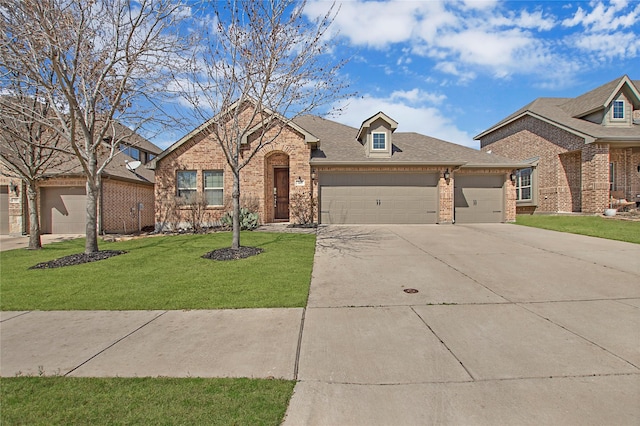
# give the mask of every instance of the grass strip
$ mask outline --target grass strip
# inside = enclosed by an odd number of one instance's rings
[[[201,258],[205,254],[216,249],[231,246],[231,233],[221,233],[199,235],[159,236],[112,243],[103,242],[100,246],[101,250],[125,250],[126,254],[95,262],[53,269],[29,270],[36,264],[84,251],[84,239],[45,245],[42,250],[34,251],[23,249],[0,252],[0,310],[139,310],[303,307],[307,301],[315,248],[315,234],[298,234],[249,232],[242,235],[243,245],[263,248],[263,253],[246,259],[226,261],[217,261]]]
[[[286,380],[173,378],[78,378],[56,377],[17,377],[1,379],[0,394],[2,402],[0,421],[2,425],[104,425],[152,424],[157,425],[279,425],[283,419],[295,382]]]
[[[639,244],[640,244],[640,222],[612,219],[608,219],[597,216],[579,216],[517,215],[516,224],[527,226],[557,231],[584,235]]]

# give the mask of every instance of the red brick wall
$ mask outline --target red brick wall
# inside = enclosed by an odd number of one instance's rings
[[[176,170],[197,170],[197,189],[199,194],[203,193],[203,170],[224,170],[224,196],[226,207],[211,206],[206,208],[205,224],[211,225],[219,221],[226,211],[230,211],[233,183],[232,169],[227,165],[223,151],[212,135],[196,137],[181,146],[158,162],[156,169],[156,226],[185,226],[188,220],[189,208],[172,208],[177,194],[176,185]],[[290,128],[285,128],[272,143],[262,148],[240,172],[241,203],[256,199],[258,206],[259,219],[261,223],[273,221],[273,167],[288,165],[290,180],[290,197],[296,192],[311,192],[311,169],[309,165],[310,148],[302,135]],[[304,181],[304,186],[295,186],[295,180],[299,177]],[[247,156],[254,141],[250,141],[244,152]]]
[[[154,187],[150,185],[139,184],[131,182],[102,178],[102,204],[99,214],[102,225],[101,231],[107,233],[129,233],[138,231],[138,213],[136,209],[137,203],[142,202],[143,206],[140,218],[142,227],[154,225]],[[41,182],[38,187],[86,187],[86,179],[81,177],[76,178],[70,177],[59,177]],[[40,192],[38,190],[38,200],[39,212],[41,208]]]
[[[556,127],[550,124],[532,117],[526,116],[494,132],[481,139],[481,151],[487,151],[520,161],[539,157],[538,166],[535,171],[538,193],[537,212],[580,211],[581,202],[579,174],[576,170],[577,153],[567,154],[581,149],[584,145],[584,139]]]
[[[139,221],[141,227],[154,226],[154,186],[137,184],[128,182],[108,179],[103,179],[102,214],[102,227],[105,233],[129,233],[138,231]],[[142,210],[138,211],[138,203],[142,203],[143,207]]]
[[[601,213],[608,207],[609,201],[609,147],[605,144],[587,144],[582,150],[582,211],[589,213]]]

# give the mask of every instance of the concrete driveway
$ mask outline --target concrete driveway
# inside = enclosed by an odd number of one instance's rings
[[[28,247],[29,240],[29,236],[4,235],[0,235],[0,251],[4,251]],[[41,244],[43,245],[51,243],[76,239],[85,237],[85,235],[77,234],[45,234],[41,235]]]
[[[518,424],[640,424],[640,245],[503,224],[499,225],[411,226],[340,226],[320,228],[308,306],[305,313],[297,374],[298,382],[285,419],[285,425]]]

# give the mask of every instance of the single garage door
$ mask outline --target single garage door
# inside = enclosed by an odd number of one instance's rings
[[[503,188],[504,176],[500,175],[465,175],[461,176],[456,176],[454,180],[454,190],[455,223],[499,223],[504,221],[504,193]]]
[[[66,234],[80,234],[85,233],[86,201],[86,193],[85,188],[79,187],[51,187],[49,188],[42,188],[41,192],[42,200],[41,225],[43,233]]]
[[[9,234],[9,196],[8,185],[0,185],[0,234]]]
[[[320,222],[324,224],[425,224],[437,222],[437,184],[438,178],[436,174],[416,173],[322,173],[320,177]]]

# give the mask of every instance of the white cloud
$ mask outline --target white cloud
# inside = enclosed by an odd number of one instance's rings
[[[601,2],[596,3],[590,13],[579,7],[572,18],[568,18],[562,21],[562,25],[569,28],[577,26],[581,26],[590,31],[600,31],[609,32],[617,30],[619,28],[628,28],[636,24],[640,15],[640,4],[637,4],[635,8],[625,13],[621,13],[627,8],[628,4],[627,0],[611,1],[608,7]]]
[[[382,110],[386,114],[399,123],[398,132],[414,132],[477,149],[479,144],[466,132],[458,129],[451,119],[446,116],[441,109],[429,106],[421,106],[411,105],[403,101],[396,91],[394,98],[393,94],[388,98],[377,98],[369,95],[359,98],[352,98],[347,101],[342,114],[334,118],[334,120],[358,129],[364,120]]]
[[[392,92],[389,99],[396,100],[403,100],[414,103],[422,103],[424,102],[436,105],[442,103],[446,99],[446,95],[440,94],[429,93],[424,91],[417,88],[407,91],[401,91],[401,90]]]
[[[632,58],[640,55],[640,40],[637,34],[617,32],[616,33],[606,34],[599,33],[595,34],[589,34],[573,37],[571,40],[574,46],[586,52],[594,54],[598,59],[607,60],[618,58]]]
[[[340,10],[335,22],[335,29],[354,46],[376,49],[386,49],[393,45],[405,44],[411,46],[410,53],[416,56],[428,57],[434,60],[436,70],[456,76],[463,85],[477,77],[477,66],[483,67],[480,71],[501,78],[516,73],[532,74],[538,72],[551,60],[552,53],[532,31],[549,31],[557,25],[555,17],[548,15],[541,10],[529,11],[525,9],[503,13],[501,3],[494,1],[467,0],[454,2],[438,1],[409,2],[396,0],[368,2],[358,0],[340,3]],[[312,0],[306,12],[313,17],[326,7],[326,2]],[[399,63],[407,63],[404,57]]]

